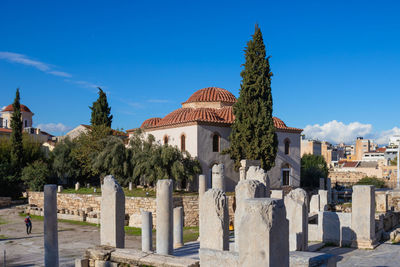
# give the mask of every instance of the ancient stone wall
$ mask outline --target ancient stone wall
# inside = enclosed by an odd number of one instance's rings
[[[93,222],[97,223],[100,216],[100,207],[101,195],[84,194],[71,194],[57,193],[57,206],[60,219],[61,218],[84,221]],[[152,212],[153,218],[153,227],[156,227],[156,199],[148,197],[126,197],[125,202],[125,212],[129,217],[129,226],[140,227],[141,225],[141,210],[149,211]],[[174,207],[183,206],[184,218],[184,226],[198,226],[199,220],[198,195],[193,195],[189,196],[177,196],[173,197]],[[43,192],[29,192],[29,206],[35,208],[36,206],[39,216],[41,211],[43,208]],[[228,200],[230,221],[233,221],[234,212],[233,211],[233,196],[227,196]],[[74,215],[69,217],[65,215]]]

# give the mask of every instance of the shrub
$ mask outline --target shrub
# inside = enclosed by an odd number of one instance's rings
[[[368,176],[359,180],[356,184],[357,185],[373,185],[377,188],[384,188],[385,186],[385,181],[381,179],[374,177],[368,177]]]
[[[50,175],[50,171],[47,164],[40,160],[38,160],[30,164],[23,169],[22,173],[22,177],[21,177],[24,182],[24,184],[34,191],[43,191],[43,186],[49,182]]]

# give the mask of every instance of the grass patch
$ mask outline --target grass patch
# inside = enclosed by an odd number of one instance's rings
[[[59,219],[56,221],[60,222],[72,224],[77,225],[90,226],[94,226],[98,227],[100,226],[96,224],[83,221],[78,221],[63,219]],[[30,216],[32,220],[43,221],[44,219],[44,217],[42,216],[34,215],[30,215]],[[25,213],[20,213],[18,214],[22,217],[26,217],[28,215]]]
[[[193,241],[197,241],[199,236],[199,227],[184,227],[183,237],[183,241],[184,243]]]
[[[5,224],[7,224],[7,221],[0,216],[0,225]]]
[[[61,193],[68,194],[89,194],[100,195],[101,193],[101,188],[97,188],[96,186],[96,192],[94,192],[94,190],[91,186],[90,188],[82,187],[80,188],[80,189],[76,191],[74,188],[69,188],[63,189]]]

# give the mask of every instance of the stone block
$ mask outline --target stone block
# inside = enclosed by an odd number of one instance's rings
[[[297,251],[293,251],[291,252],[290,253],[290,266],[293,267],[336,267],[337,265],[337,257],[333,255],[329,254],[310,252]]]
[[[267,174],[261,167],[257,166],[250,166],[247,171],[246,175],[246,179],[249,180],[257,180],[264,184],[265,188],[265,197],[270,197],[270,181],[268,176],[267,175]]]
[[[237,252],[231,251],[225,251],[209,249],[208,249],[203,248],[199,250],[200,263],[201,267],[210,267],[221,266],[238,267],[239,254]]]
[[[376,211],[379,212],[386,212],[388,209],[388,195],[385,193],[387,192],[377,192],[375,193],[376,207]]]
[[[319,212],[320,208],[320,198],[319,194],[317,195],[312,195],[310,202],[310,206],[309,211],[310,214],[317,213]]]
[[[124,230],[125,218],[125,196],[121,186],[117,182],[112,175],[109,175],[104,178],[102,188],[101,206],[100,227],[100,244],[119,248],[123,248],[125,243],[125,234]]]
[[[225,176],[224,165],[222,164],[215,164],[212,168],[212,189],[219,189],[223,191],[225,191]]]
[[[203,196],[201,200],[200,223],[200,235],[201,239],[200,244],[200,248],[206,248],[218,250],[229,250],[229,221],[228,206],[227,199],[225,194],[222,190],[218,189],[209,189]]]
[[[245,199],[245,216],[241,218],[239,237],[239,266],[280,266],[285,267],[289,266],[289,224],[286,215],[284,201],[275,199],[264,198]]]
[[[239,224],[246,211],[245,208],[245,200],[253,198],[261,198],[265,197],[265,186],[262,182],[258,180],[247,179],[245,180],[240,180],[238,184],[237,184],[235,188],[236,206],[234,221],[235,241],[235,246],[236,250],[238,249],[240,225]]]
[[[306,251],[308,247],[308,211],[307,207],[308,199],[306,191],[300,188],[297,188],[284,197],[284,202],[286,210],[286,217],[289,222],[289,251]]]
[[[75,267],[89,267],[89,260],[87,259],[75,259]]]
[[[284,194],[283,190],[270,190],[271,192],[270,196],[271,198],[282,199],[284,198]]]
[[[352,204],[352,229],[356,236],[356,240],[353,241],[352,246],[359,248],[367,248],[369,249],[374,248],[378,245],[375,238],[375,187],[368,185],[353,185]]]
[[[318,190],[319,200],[319,207],[320,211],[327,211],[328,209],[328,191],[326,190]]]
[[[320,211],[318,219],[318,229],[322,238],[321,241],[327,243],[333,243],[339,246],[347,246],[351,245],[353,240],[355,239],[355,235],[351,227],[351,213],[346,213],[326,212]]]

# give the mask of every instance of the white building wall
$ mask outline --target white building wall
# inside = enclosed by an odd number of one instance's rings
[[[179,150],[181,147],[181,135],[183,134],[186,136],[185,141],[185,149],[189,152],[192,157],[198,157],[198,151],[197,140],[198,136],[197,131],[197,125],[191,125],[189,126],[184,126],[172,128],[149,130],[145,132],[145,135],[150,134],[154,136],[156,141],[160,144],[164,144],[164,136],[168,136],[168,144],[172,146],[176,146]]]
[[[267,172],[270,179],[271,189],[277,189],[281,188],[282,184],[282,166],[289,163],[290,169],[290,176],[289,181],[291,186],[296,187],[300,187],[300,161],[301,163],[300,148],[301,138],[299,133],[290,133],[277,131],[278,141],[278,150],[275,162],[275,166]],[[285,153],[285,141],[287,138],[290,142],[290,147],[288,156]]]

